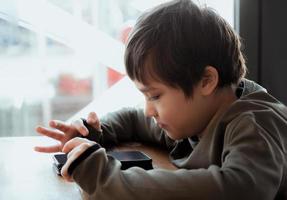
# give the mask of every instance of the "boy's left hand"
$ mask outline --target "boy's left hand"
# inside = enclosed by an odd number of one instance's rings
[[[76,159],[84,152],[90,147],[97,143],[93,141],[91,141],[87,139],[77,137],[68,141],[64,146],[62,150],[64,153],[68,153],[68,159],[64,166],[62,167],[61,174],[64,179],[70,182],[74,182],[73,181],[72,177],[68,174],[68,169],[71,163]]]

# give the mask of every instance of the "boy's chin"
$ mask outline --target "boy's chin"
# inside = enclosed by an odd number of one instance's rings
[[[174,140],[180,140],[185,138],[180,135],[180,134],[167,131],[166,130],[166,135],[167,133],[168,137]]]

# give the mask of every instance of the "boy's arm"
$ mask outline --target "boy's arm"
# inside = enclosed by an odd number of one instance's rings
[[[90,199],[144,199],[245,199],[259,199],[263,200],[274,199],[282,180],[283,168],[282,164],[283,155],[277,140],[268,136],[270,134],[256,123],[250,123],[252,118],[245,117],[241,119],[229,127],[230,130],[226,136],[224,142],[224,147],[222,157],[222,166],[211,165],[206,169],[182,169],[175,171],[170,171],[158,169],[148,171],[138,168],[131,168],[124,171],[120,169],[120,162],[108,156],[103,148],[101,148],[94,152],[77,166],[72,174],[73,178],[85,192]]]
[[[199,199],[203,200],[208,199],[222,199],[222,193],[215,180],[212,173],[218,173],[217,169],[203,170],[187,170],[183,169],[175,171],[156,169],[147,171],[137,167],[130,168],[127,170],[120,170],[121,166],[120,162],[109,156],[105,153],[105,149],[100,148],[80,164],[73,172],[73,180],[83,189],[83,193],[87,199],[96,199],[107,200],[112,199],[139,200],[154,199],[159,200],[163,199],[167,200],[182,199]]]
[[[159,145],[165,148],[172,148],[174,145],[174,141],[167,136],[162,129],[157,126],[155,122],[151,118],[145,117],[142,109],[128,108],[124,108],[115,112],[109,113],[101,119],[101,125],[102,133],[100,133],[92,127],[85,123],[88,128],[90,132],[86,138],[100,143],[103,147],[112,146],[122,142],[139,142]]]

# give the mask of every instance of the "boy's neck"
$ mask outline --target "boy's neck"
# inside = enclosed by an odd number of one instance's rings
[[[200,138],[204,135],[205,135],[209,128],[208,128],[210,124],[212,124],[216,121],[228,110],[232,103],[236,101],[237,99],[236,95],[235,94],[235,88],[231,87],[226,87],[220,89],[215,93],[213,98],[212,99],[212,104],[214,105],[213,109],[214,111],[208,124],[207,125],[198,137]]]
[[[226,111],[231,105],[231,104],[237,100],[236,92],[234,91],[237,90],[233,87],[227,87],[220,89],[216,95],[217,96],[216,98],[218,101],[218,107],[217,111],[215,115],[221,115],[221,114],[226,112]]]

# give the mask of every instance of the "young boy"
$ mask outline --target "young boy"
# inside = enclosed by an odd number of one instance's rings
[[[39,133],[61,141],[60,145],[48,147],[36,147],[36,151],[45,152],[62,151],[69,154],[69,158],[62,170],[63,177],[67,180],[76,182],[83,190],[89,199],[197,199],[258,199],[262,200],[287,199],[287,165],[286,161],[287,145],[287,108],[268,93],[265,89],[254,83],[243,78],[245,74],[245,63],[240,48],[239,38],[226,21],[208,8],[200,8],[189,0],[176,0],[161,5],[142,15],[130,35],[125,54],[126,69],[128,75],[145,97],[145,109],[126,108],[110,114],[99,120],[94,112],[90,114],[85,122],[79,120],[71,124],[53,120],[50,124],[53,129],[42,127],[36,128]],[[156,169],[146,171],[136,167],[120,170],[120,162],[107,155],[104,146],[128,141],[137,141],[153,144],[169,150],[171,160],[179,169],[175,171]],[[77,137],[82,135],[87,138]]]

